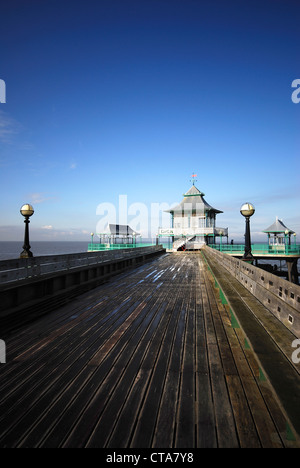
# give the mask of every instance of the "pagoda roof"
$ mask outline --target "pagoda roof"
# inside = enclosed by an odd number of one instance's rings
[[[187,193],[183,194],[183,199],[178,205],[171,209],[165,211],[171,213],[184,213],[195,212],[199,213],[201,212],[206,213],[204,212],[212,211],[215,213],[223,213],[223,211],[214,208],[206,202],[204,198],[205,194],[202,192],[193,184],[191,188],[189,189]]]
[[[285,233],[287,230],[289,234],[293,234],[295,232],[291,230],[290,230],[283,222],[276,217],[276,219],[274,223],[262,232],[267,233]]]

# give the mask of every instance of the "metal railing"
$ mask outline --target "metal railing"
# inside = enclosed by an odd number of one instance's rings
[[[25,259],[5,260],[0,262],[0,284],[31,278],[36,278],[44,275],[57,273],[68,270],[91,266],[120,259],[124,259],[138,256],[161,250],[162,249],[161,245],[144,246],[140,248],[133,248],[123,249],[81,253],[50,256],[34,257]]]
[[[88,252],[112,251],[117,250],[129,249],[140,248],[149,247],[153,247],[158,244],[154,243],[148,243],[126,244],[106,244],[92,243],[88,244]],[[159,241],[159,246],[160,244],[163,248],[168,249],[172,248],[172,242],[163,242]]]
[[[148,247],[155,245],[156,244],[148,243],[142,243],[130,244],[122,243],[118,244],[100,243],[91,243],[89,244],[88,245],[88,252],[106,251],[117,250],[130,249]]]
[[[166,228],[168,229],[159,228],[158,233],[159,237],[165,237],[172,236],[176,237],[205,236],[224,236],[224,237],[228,236],[228,228],[224,228],[211,226],[201,227],[188,227],[180,226],[182,227]]]
[[[300,245],[294,244],[288,245],[280,245],[258,244],[251,244],[252,255],[300,255]],[[245,248],[244,244],[210,244],[209,247],[225,253],[235,254],[238,255],[243,253]]]

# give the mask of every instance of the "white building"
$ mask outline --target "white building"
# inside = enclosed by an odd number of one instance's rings
[[[180,204],[168,211],[171,215],[171,228],[167,229],[159,228],[159,236],[164,237],[172,237],[173,250],[196,250],[200,248],[205,244],[211,244],[216,243],[216,237],[220,237],[222,243],[222,237],[227,237],[228,243],[228,228],[222,228],[216,227],[216,215],[223,212],[215,209],[206,202],[204,198],[205,194],[198,190],[193,183],[189,191],[183,195],[184,197]]]

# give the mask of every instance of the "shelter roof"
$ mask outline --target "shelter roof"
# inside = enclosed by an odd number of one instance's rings
[[[165,211],[171,213],[195,213],[199,214],[211,211],[215,213],[223,213],[223,211],[218,210],[209,205],[204,198],[205,194],[198,189],[194,184],[187,192],[188,193],[183,194],[183,199],[178,205],[171,209]]]
[[[114,235],[137,235],[138,233],[133,230],[130,226],[126,225],[114,224],[109,224],[109,229],[111,234]]]
[[[276,217],[276,219],[274,223],[262,232],[267,233],[285,233],[287,230],[289,234],[293,234],[295,232],[291,230],[290,230],[283,222]]]

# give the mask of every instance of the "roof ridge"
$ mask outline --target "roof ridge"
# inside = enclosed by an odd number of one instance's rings
[[[283,221],[278,218],[278,216],[276,216],[276,219],[274,223],[264,230],[262,232],[268,233],[269,232],[285,232],[286,230],[290,232],[288,233],[294,233],[294,231],[288,228],[283,222]]]
[[[183,195],[184,197],[189,196],[204,196],[206,195],[202,192],[193,184],[189,190],[185,193]]]

